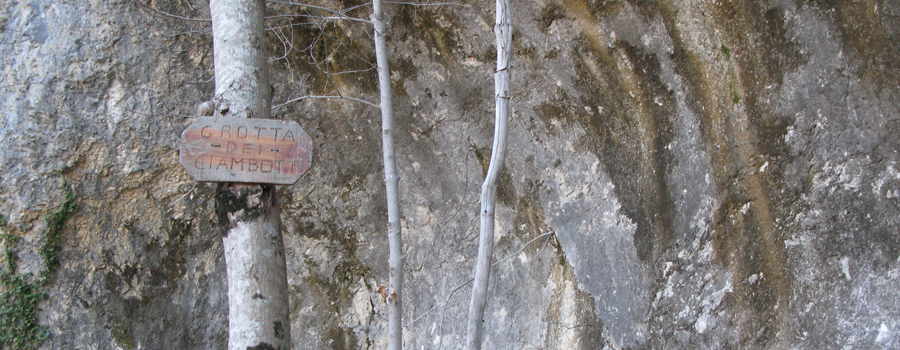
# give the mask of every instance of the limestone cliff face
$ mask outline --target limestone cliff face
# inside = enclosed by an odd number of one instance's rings
[[[900,5],[895,1],[527,0],[514,3],[515,43],[510,151],[500,186],[495,259],[512,256],[495,267],[486,319],[485,349],[900,348]],[[131,1],[3,1],[0,13],[0,55],[4,63],[0,128],[0,212],[4,217],[2,246],[17,259],[16,274],[39,274],[49,267],[41,252],[48,230],[45,216],[64,202],[68,187],[78,198],[57,242],[59,266],[45,284],[38,322],[50,332],[43,349],[224,349],[227,342],[227,299],[220,233],[215,224],[213,185],[196,184],[177,162],[178,137],[213,90],[209,23],[168,17]],[[470,2],[464,6],[388,5],[406,262],[404,345],[411,349],[456,349],[462,345],[469,286],[476,251],[478,192],[490,154],[493,99],[493,2]],[[292,292],[294,349],[380,349],[386,344],[386,310],[378,288],[387,283],[386,217],[377,109],[349,100],[304,99],[276,109],[275,118],[297,121],[314,139],[313,167],[296,185],[279,188]],[[373,101],[377,99],[370,27],[349,21],[316,26],[309,17],[277,17],[269,38],[277,103],[306,94],[340,94]],[[150,3],[149,8],[192,18],[209,18],[205,1]],[[303,13],[303,9],[272,4],[272,13]],[[350,14],[367,18],[368,6]]]

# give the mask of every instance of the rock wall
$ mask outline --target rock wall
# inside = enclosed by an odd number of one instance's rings
[[[514,3],[515,44],[510,149],[499,191],[495,260],[490,290],[485,349],[899,348],[900,337],[900,5],[893,1],[529,0]],[[227,299],[221,239],[214,212],[214,185],[195,183],[179,165],[176,151],[181,131],[191,123],[198,104],[213,94],[210,24],[176,17],[209,18],[206,1],[181,2],[2,0],[0,50],[5,66],[0,83],[0,130],[2,246],[17,263],[14,273],[35,277],[52,268],[41,249],[48,241],[46,216],[63,204],[70,189],[77,203],[55,243],[59,265],[39,288],[49,294],[39,302],[38,323],[49,332],[42,349],[225,349],[227,342]],[[412,349],[460,349],[476,248],[479,187],[491,153],[493,94],[493,3],[466,2],[436,6],[388,5],[405,249],[405,347]],[[386,309],[378,288],[387,283],[386,219],[378,110],[353,100],[309,98],[276,107],[274,118],[297,121],[314,139],[313,167],[297,184],[279,189],[287,251],[295,349],[380,349],[386,345]],[[276,105],[299,96],[337,94],[377,102],[371,29],[365,23],[273,16],[269,40]],[[271,3],[272,15],[316,13],[314,9]],[[348,14],[367,19],[369,8],[364,5]]]

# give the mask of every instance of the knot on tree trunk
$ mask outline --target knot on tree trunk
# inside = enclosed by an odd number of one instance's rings
[[[229,108],[228,104],[224,101],[220,99],[215,99],[206,101],[198,105],[197,115],[201,117],[208,117],[216,115],[220,116],[224,116],[229,113]]]

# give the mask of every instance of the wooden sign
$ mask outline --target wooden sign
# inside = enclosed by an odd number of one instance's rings
[[[312,140],[296,122],[266,119],[211,117],[200,117],[182,133],[182,140],[179,161],[197,182],[234,182],[280,184],[287,185],[295,183],[310,167],[311,161]]]

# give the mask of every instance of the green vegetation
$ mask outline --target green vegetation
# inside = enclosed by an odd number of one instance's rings
[[[5,233],[0,235],[0,239],[5,245],[6,271],[0,273],[0,285],[2,285],[2,301],[0,301],[0,349],[19,349],[24,350],[37,349],[49,334],[48,328],[38,325],[38,303],[47,297],[46,292],[41,292],[40,288],[47,284],[50,277],[58,265],[58,259],[56,255],[57,245],[60,234],[65,229],[65,223],[70,216],[74,212],[76,196],[70,187],[66,186],[66,195],[63,203],[58,208],[47,214],[45,219],[46,229],[44,236],[44,244],[39,251],[47,267],[37,276],[22,274],[16,274],[17,263],[16,244],[22,239],[18,236]],[[0,228],[5,228],[8,220],[5,216],[0,215]]]
[[[111,331],[112,336],[115,341],[117,345],[124,346],[125,349],[132,350],[136,348],[133,338],[130,331],[126,328],[118,327],[114,327]]]
[[[46,328],[38,325],[37,318],[39,309],[37,305],[39,301],[47,297],[46,293],[38,291],[40,283],[29,281],[28,275],[2,275],[2,285],[7,290],[2,294],[3,300],[0,309],[0,348],[7,349],[37,349],[50,333]]]
[[[62,205],[47,215],[45,219],[46,225],[46,230],[44,244],[41,248],[40,253],[44,259],[46,264],[46,269],[42,274],[42,278],[46,279],[54,272],[59,263],[56,254],[58,238],[61,232],[65,226],[65,222],[74,211],[76,197],[72,189],[66,186],[66,196]]]

